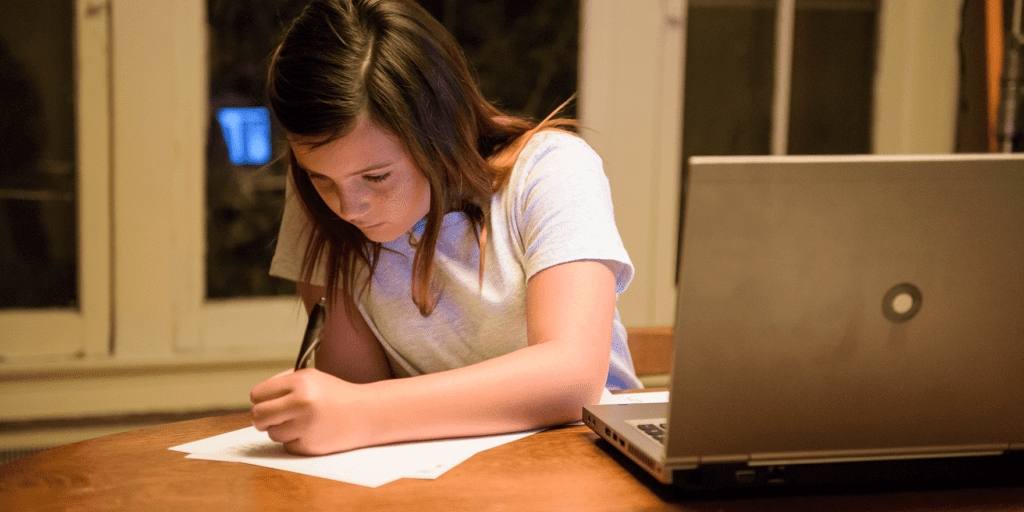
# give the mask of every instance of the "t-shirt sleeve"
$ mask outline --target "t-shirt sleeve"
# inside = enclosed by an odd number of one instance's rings
[[[583,140],[570,134],[542,132],[525,147],[510,178],[508,205],[522,243],[524,265],[527,279],[543,269],[566,262],[581,260],[598,260],[608,266],[614,274],[618,293],[624,292],[633,276],[634,270],[616,227],[609,183],[600,158]]]

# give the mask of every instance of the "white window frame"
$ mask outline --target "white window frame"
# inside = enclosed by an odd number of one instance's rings
[[[82,312],[21,310],[0,314],[0,334],[18,339],[19,351],[0,360],[0,422],[48,419],[245,408],[251,387],[293,363],[306,316],[296,296],[210,301],[205,299],[205,154],[208,104],[206,1],[82,0],[77,1],[79,155]],[[0,435],[0,449],[28,443],[52,445],[82,439],[85,433],[44,434],[45,443],[37,436]]]
[[[115,37],[125,42],[115,45],[114,95],[115,99],[114,202],[115,272],[114,276],[115,356],[125,358],[176,358],[186,362],[193,358],[281,359],[295,349],[303,327],[304,312],[296,297],[267,297],[210,301],[205,299],[205,221],[206,139],[209,103],[205,0],[183,0],[174,2],[118,2],[114,9]]]
[[[31,362],[81,359],[104,356],[109,352],[110,336],[110,175],[109,16],[107,5],[82,0],[75,2],[74,27],[76,98],[76,150],[78,261],[78,308],[18,309],[0,310],[0,331],[3,337],[3,356],[6,362]]]
[[[184,363],[197,358],[282,358],[301,333],[303,312],[295,297],[270,297],[209,301],[205,300],[205,156],[208,103],[205,1],[147,2],[126,0],[76,1],[76,57],[80,259],[79,263],[80,309],[9,310],[0,314],[0,330],[13,346],[3,352],[8,363],[64,364],[69,361],[136,360],[179,360]]]

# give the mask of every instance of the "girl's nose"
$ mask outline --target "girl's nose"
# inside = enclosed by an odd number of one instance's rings
[[[354,224],[358,224],[369,210],[370,204],[365,193],[357,190],[347,190],[340,186],[336,186],[337,207],[336,211],[341,218],[346,221]]]

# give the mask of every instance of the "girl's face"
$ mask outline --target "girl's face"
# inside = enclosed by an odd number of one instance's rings
[[[362,115],[351,133],[315,148],[309,144],[309,140],[294,136],[289,137],[290,147],[301,170],[305,171],[324,202],[336,215],[360,229],[369,240],[382,243],[394,240],[407,232],[428,213],[430,205],[430,184],[408,157],[398,140]]]

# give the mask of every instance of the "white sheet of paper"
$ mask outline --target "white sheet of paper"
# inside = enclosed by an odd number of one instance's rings
[[[668,403],[669,391],[660,391],[633,393],[612,394],[606,389],[601,398],[600,404],[617,404],[640,403]]]
[[[438,440],[367,448],[336,454],[315,457],[293,455],[286,452],[281,444],[270,440],[266,433],[249,427],[209,438],[173,447],[172,450],[188,453],[187,458],[246,463],[372,487],[376,487],[403,477],[433,479],[477,453],[530,435],[538,430],[482,437]]]
[[[281,444],[271,440],[266,433],[249,427],[169,448],[187,454],[186,458],[244,463],[304,474],[371,487],[376,487],[401,478],[434,479],[479,452],[531,435],[539,430],[470,438],[436,440],[367,448],[323,456],[300,456],[287,453]],[[634,393],[614,395],[605,390],[599,403],[667,402],[669,392]]]

